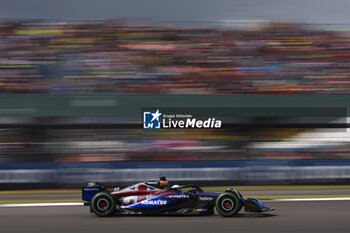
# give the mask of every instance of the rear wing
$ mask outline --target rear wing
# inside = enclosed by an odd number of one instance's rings
[[[105,185],[101,184],[102,183],[93,182],[89,182],[87,185],[87,186],[82,187],[82,200],[84,201],[84,205],[90,205],[92,199],[96,194],[100,192],[105,191],[107,190]]]

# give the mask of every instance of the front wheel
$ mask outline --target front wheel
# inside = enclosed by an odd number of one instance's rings
[[[242,203],[240,201],[237,196],[232,193],[227,192],[220,195],[216,200],[215,206],[218,213],[222,216],[226,217],[230,217],[236,215],[242,207]]]
[[[91,202],[91,209],[96,215],[100,217],[104,217],[109,216],[115,213],[116,205],[115,199],[110,193],[104,192],[100,192],[94,196]]]

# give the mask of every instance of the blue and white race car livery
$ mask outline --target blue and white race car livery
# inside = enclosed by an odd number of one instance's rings
[[[234,216],[244,207],[246,212],[266,212],[274,209],[259,202],[258,200],[250,198],[244,198],[236,189],[232,188],[222,192],[205,192],[199,187],[195,185],[173,185],[172,187],[159,185],[157,181],[142,182],[122,189],[117,188],[110,192],[104,185],[97,183],[89,183],[88,186],[82,188],[82,198],[85,204],[90,206],[90,211],[94,213],[98,216],[106,216],[122,214],[133,215],[201,215],[213,215],[216,210],[219,215],[226,217]]]

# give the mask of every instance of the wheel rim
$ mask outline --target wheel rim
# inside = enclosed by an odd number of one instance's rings
[[[102,198],[98,200],[97,203],[97,208],[101,211],[106,211],[109,207],[109,201],[107,199],[103,198]]]
[[[232,210],[234,207],[234,203],[231,199],[227,198],[226,198],[222,200],[221,205],[221,206],[223,210],[228,211]]]

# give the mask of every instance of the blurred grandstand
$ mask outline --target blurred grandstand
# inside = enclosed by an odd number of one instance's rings
[[[4,22],[0,23],[0,93],[56,93],[65,94],[110,93],[129,94],[133,93],[158,94],[228,94],[311,93],[334,94],[346,93],[350,90],[349,79],[350,69],[349,63],[350,37],[348,33],[316,29],[306,25],[286,23],[273,23],[265,22],[244,27],[205,27],[157,25],[124,21],[104,20],[106,21],[72,21],[68,22],[28,21]]]
[[[0,128],[0,162],[79,162],[106,161],[173,161],[228,160],[306,158],[349,158],[350,144],[347,132],[331,134],[327,131],[314,128],[280,127],[276,128],[234,127],[217,130],[166,130],[144,133],[137,127],[119,126],[140,120],[137,114],[127,116],[128,120],[118,115],[113,123],[95,124],[98,119],[92,119],[90,112],[77,113],[76,122],[88,121],[84,126],[71,125],[62,128],[56,124],[60,119],[63,108],[57,95],[49,104],[44,103],[49,94],[64,94],[68,95],[82,94],[99,97],[106,94],[128,94],[131,101],[134,95],[143,94],[139,98],[152,94],[176,94],[171,98],[181,104],[183,95],[268,94],[348,94],[350,87],[350,33],[313,28],[309,25],[265,22],[244,27],[227,27],[175,26],[125,21],[105,20],[101,21],[9,21],[0,23],[0,90],[2,94]],[[15,115],[7,105],[7,99],[13,101],[15,95],[31,103],[39,99],[32,94],[43,94],[40,98],[47,113],[45,117],[55,118],[49,125],[40,113],[33,117],[23,114],[11,124],[7,123],[9,118]],[[332,135],[332,142],[324,139],[324,134]],[[24,104],[20,106],[31,112],[31,108]],[[100,113],[109,115],[112,109]],[[263,122],[267,119],[257,118],[254,120]],[[114,107],[113,101],[105,106]],[[213,97],[215,102],[220,102],[218,97]],[[82,102],[74,102],[76,106]]]

